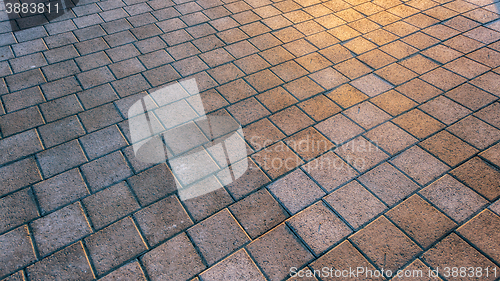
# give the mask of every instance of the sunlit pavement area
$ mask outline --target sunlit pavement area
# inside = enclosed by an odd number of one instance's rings
[[[80,0],[75,7],[47,24],[16,20],[12,26],[5,11],[1,13],[0,32],[0,255],[0,280],[287,280],[381,280],[400,275],[423,274],[415,280],[499,280],[500,271],[500,3],[489,0],[462,1],[400,0],[291,0],[199,1],[169,0],[110,0],[104,1]],[[135,157],[127,116],[131,105],[166,85],[195,77],[206,113],[233,118],[241,124],[248,153],[248,170],[238,179],[210,193],[181,201],[168,163],[148,164]]]

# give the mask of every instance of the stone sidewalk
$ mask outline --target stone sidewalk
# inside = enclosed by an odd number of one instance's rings
[[[500,280],[500,3],[489,0],[275,0],[106,0],[81,0],[69,12],[45,24],[15,18],[12,26],[5,11],[0,15],[0,280],[10,280],[287,280],[351,280],[382,280],[381,273],[423,273],[417,280]],[[135,157],[126,113],[132,104],[163,86],[195,77],[206,113],[233,118],[242,125],[248,152],[249,169],[241,178],[211,193],[185,201],[180,200],[169,165],[143,163]],[[349,269],[364,270],[356,276]],[[316,270],[316,277],[302,277]]]

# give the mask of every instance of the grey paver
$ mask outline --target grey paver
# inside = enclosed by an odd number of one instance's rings
[[[50,214],[42,218],[36,220],[30,224],[33,231],[34,238],[40,254],[44,256],[70,243],[79,239],[92,232],[82,209],[81,204],[78,202]]]

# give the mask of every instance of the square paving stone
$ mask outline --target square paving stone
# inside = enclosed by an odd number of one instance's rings
[[[41,175],[35,160],[33,156],[8,165],[4,166],[0,169],[0,196],[2,196],[9,193],[31,184],[35,183],[42,180]]]
[[[251,240],[249,238],[238,223],[226,208],[218,213],[199,223],[194,226],[187,231],[189,235],[209,265],[212,265],[216,262]]]
[[[219,93],[223,96],[231,103],[235,102],[254,95],[257,93],[251,86],[242,79],[237,80],[233,81],[217,88],[216,88]]]
[[[84,181],[78,169],[75,168],[51,178],[33,185],[34,190],[42,213],[46,213],[79,199],[89,194]]]
[[[91,270],[88,259],[86,255],[81,242],[78,242],[70,246],[42,260],[27,268],[27,276],[32,280],[55,280],[59,281],[68,280],[95,280]]]
[[[482,152],[480,155],[481,156],[492,163],[498,167],[500,167],[500,144],[496,144],[488,149],[488,150]]]
[[[350,108],[343,112],[345,115],[364,128],[369,129],[391,118],[392,117],[371,103],[366,101],[358,105]]]
[[[497,250],[500,242],[500,217],[487,209],[486,209],[458,229],[456,230],[474,245],[491,257],[494,261],[498,262],[500,259],[500,254]]]
[[[420,146],[430,152],[444,162],[452,167],[457,165],[475,154],[479,152],[479,151],[446,131],[442,131],[420,143]]]
[[[268,69],[266,69],[248,76],[247,76],[245,80],[251,85],[259,92],[263,92],[270,89],[280,85],[284,82],[280,78],[274,74]]]
[[[248,99],[241,101],[228,107],[227,110],[243,125],[245,125],[266,116],[271,113],[261,104],[253,97]]]
[[[266,189],[262,189],[233,204],[229,209],[252,239],[257,237],[274,227],[290,216],[287,213]]]
[[[471,53],[467,55],[467,57],[493,68],[500,66],[500,53],[494,50],[485,47]]]
[[[319,53],[316,52],[311,54],[301,57],[295,60],[299,63],[299,64],[310,72],[312,72],[320,70],[332,65],[332,63],[328,60],[319,54]]]
[[[212,186],[219,185],[219,188],[212,192],[183,201],[184,205],[186,206],[187,210],[195,221],[200,221],[206,218],[233,203],[234,201],[227,191],[222,187],[221,183],[216,180],[215,177],[212,177],[209,184]]]
[[[33,246],[30,237],[27,226],[22,226],[0,236],[0,251],[3,253],[0,257],[0,276],[4,276],[13,272],[37,260],[35,255]]]
[[[340,279],[335,276],[335,271],[338,270],[342,271],[346,270],[348,271],[343,273],[349,275],[349,270],[357,270],[354,268],[360,267],[369,270],[376,271],[375,267],[348,241],[346,240],[310,264],[313,270],[322,270],[327,267],[328,272],[328,277],[320,277],[324,280],[332,281]],[[351,281],[358,280],[375,280],[372,278],[366,277],[364,273],[359,275],[354,274],[353,277],[342,277],[342,279]],[[330,274],[330,269],[333,269],[333,274]],[[298,280],[304,280],[302,278]]]
[[[286,144],[292,148],[296,152],[304,159],[307,161],[310,160],[336,146],[332,143],[315,129],[311,127],[310,127],[293,135],[284,140]]]
[[[368,98],[364,93],[349,84],[344,84],[325,95],[331,99],[338,104],[343,108],[347,108],[355,104],[359,103]]]
[[[43,149],[41,141],[35,129],[28,131],[5,138],[0,140],[0,148],[3,152],[8,150],[10,153],[0,154],[0,163],[2,165],[20,158],[37,152]]]
[[[425,81],[442,90],[447,91],[467,81],[467,79],[462,77],[443,68],[438,68],[431,71],[419,77],[421,79]]]
[[[416,78],[402,85],[397,87],[396,90],[401,93],[419,103],[422,103],[442,93],[442,91],[428,83],[427,83],[420,79]]]
[[[396,61],[396,59],[389,55],[383,52],[378,49],[375,49],[359,56],[357,58],[374,69],[378,69],[383,67]],[[376,31],[375,31],[371,33],[378,32]],[[367,37],[371,35],[369,33],[369,35]]]
[[[500,194],[500,171],[497,169],[491,166],[483,160],[478,157],[475,157],[451,171],[451,174],[455,176],[471,188],[491,201],[494,201]]]
[[[340,112],[341,108],[334,103],[324,95],[319,95],[317,96],[302,102],[297,105],[316,121],[320,121],[333,115]]]
[[[446,96],[450,98],[464,106],[474,111],[479,109],[484,106],[498,99],[494,96],[468,83],[466,83],[446,93]]]
[[[433,204],[439,208],[458,223],[462,222],[471,216],[483,206],[488,203],[488,201],[449,175],[444,176],[419,192],[423,196]]]
[[[352,230],[336,215],[321,201],[288,219],[288,223],[313,251],[318,255],[339,242],[348,235],[352,233]]]
[[[284,279],[290,271],[291,266],[299,268],[308,262],[313,258],[312,254],[302,245],[285,224],[281,224],[270,232],[251,243],[247,248],[250,253],[254,258],[259,266],[263,269],[265,275],[271,280],[275,281]]]
[[[297,99],[304,100],[321,92],[324,90],[320,85],[308,77],[302,77],[286,84],[283,86],[296,98],[294,101]],[[289,103],[292,104],[294,103]]]
[[[24,189],[4,197],[0,199],[0,233],[5,232],[24,223],[34,219],[39,216],[31,189]]]
[[[349,81],[349,79],[339,72],[331,67],[329,67],[322,70],[309,75],[309,77],[325,89],[330,90]]]
[[[265,118],[246,126],[243,130],[245,138],[253,148],[257,151],[269,146],[279,140],[280,140],[286,136],[273,124],[266,118]]]
[[[304,161],[297,156],[284,142],[281,141],[252,155],[252,157],[269,176],[274,179],[280,176],[304,163]]]
[[[394,85],[399,85],[404,83],[418,76],[416,73],[397,63],[392,64],[374,72],[382,78]]]
[[[389,157],[386,153],[379,149],[377,146],[361,136],[360,136],[352,140],[335,149],[335,153],[341,157],[358,171],[363,172],[368,170]]]
[[[73,242],[93,232],[92,231],[86,218],[80,202],[75,203],[48,215],[34,221],[30,224],[33,231],[33,236],[41,256],[48,255],[56,250]]]
[[[150,245],[155,245],[185,229],[193,224],[178,198],[172,195],[149,206],[135,213],[134,216],[142,232]]]
[[[201,274],[200,273],[200,277],[207,281],[232,280],[241,280],[258,281],[262,281],[266,280],[262,273],[260,271],[244,249],[241,249],[217,264],[213,266],[206,271]]]
[[[329,192],[333,190],[339,186],[347,182],[358,175],[358,173],[339,157],[330,151],[316,159],[306,164],[302,167],[305,171],[325,189]]]
[[[489,123],[498,128],[500,128],[500,102],[496,102],[484,108],[478,112],[473,115]]]
[[[116,125],[114,125],[89,134],[87,134],[79,139],[82,145],[90,159],[91,160],[119,149],[127,146],[127,142],[122,134]]]
[[[385,45],[380,48],[380,50],[398,59],[403,59],[410,56],[415,53],[419,50],[403,42],[398,40]]]
[[[463,34],[466,36],[486,44],[489,44],[496,41],[500,38],[500,33],[494,30],[481,26],[478,27]]]
[[[273,72],[284,81],[287,82],[303,76],[308,74],[310,73],[294,61],[289,61],[273,67],[271,69],[272,73]]]
[[[325,201],[338,213],[355,229],[357,229],[387,209],[387,207],[378,199],[356,181],[352,181],[324,198]]]
[[[144,255],[141,260],[150,278],[155,281],[164,280],[188,280],[206,268],[197,252],[184,232],[169,240],[163,244]]]
[[[356,58],[352,58],[342,62],[341,62],[335,65],[334,66],[335,69],[350,79],[355,79],[371,72],[371,69]]]
[[[302,170],[298,169],[293,172],[278,180],[269,185],[268,188],[273,195],[288,209],[291,214],[294,214],[298,212],[316,201],[326,194],[316,183],[314,183]]]
[[[252,192],[258,189],[262,186],[270,181],[270,180],[264,173],[250,158],[246,158],[246,159],[241,161],[248,161],[248,169],[244,174],[234,181],[230,183],[225,185],[225,187],[232,196],[237,200],[238,200]]]
[[[102,278],[99,280],[106,281],[126,280],[130,280],[145,281],[146,279],[144,273],[141,268],[137,261],[135,261],[123,266]]]
[[[400,128],[395,125],[391,122],[387,122],[378,126],[364,134],[370,141],[378,146],[387,152],[392,155],[396,154],[401,151],[418,141],[418,140]]]
[[[446,126],[437,120],[418,109],[414,109],[410,111],[393,119],[393,122],[414,136],[420,139],[423,139],[432,134],[440,130]]]
[[[0,127],[4,136],[8,136],[42,125],[45,123],[37,106],[33,106],[19,111],[17,111],[4,115],[0,116]]]
[[[489,209],[494,212],[498,215],[500,215],[500,202],[498,199],[496,202],[490,205]]]
[[[364,132],[363,128],[359,126],[341,114],[337,114],[323,121],[315,126],[315,128],[332,141],[338,145]]]
[[[424,185],[428,183],[448,170],[448,166],[439,160],[423,150],[417,146],[413,146],[393,159],[391,163],[399,168],[420,184]]]
[[[85,243],[88,249],[92,261],[99,276],[111,269],[138,255],[147,249],[147,248],[134,223],[131,218],[128,217],[113,224],[86,238]]]
[[[340,44],[336,44],[332,46],[321,50],[320,49],[319,53],[328,59],[333,63],[336,64],[338,63],[346,60],[353,57],[353,55],[348,49],[344,47]],[[341,28],[336,32],[341,33],[345,36],[348,32],[345,32],[345,30],[340,30],[345,28]],[[359,34],[354,30],[346,26],[345,25],[346,28],[351,30]],[[335,32],[329,31],[331,32],[330,33],[337,33]],[[336,34],[332,35],[336,36]]]
[[[421,248],[418,246],[411,240],[400,230],[386,218],[382,216],[352,236],[351,236],[350,240],[369,258],[379,267],[393,271],[393,272],[398,269],[412,259],[421,252]]]
[[[386,216],[402,229],[410,236],[418,242],[422,248],[427,248],[457,225],[454,222],[446,216],[417,195],[413,195],[386,213]]]
[[[176,191],[176,185],[172,174],[169,168],[164,164],[160,164],[127,179],[138,198],[140,204],[143,206],[147,205],[175,191]]]
[[[272,48],[259,53],[259,55],[265,59],[269,64],[273,65],[277,65],[285,61],[287,61],[295,58],[292,54],[282,47],[281,46],[277,46],[277,47]]]
[[[414,101],[399,93],[397,91],[391,90],[373,98],[371,102],[393,116],[395,116],[409,110],[417,105]]]
[[[472,112],[470,110],[451,100],[443,96],[438,96],[438,97],[418,107],[435,118],[448,125],[449,125],[463,118]]]
[[[438,64],[426,58],[419,54],[416,55],[411,57],[400,62],[398,63],[409,69],[421,75],[439,66]]]
[[[478,76],[491,69],[490,68],[482,64],[476,62],[470,59],[462,57],[448,63],[444,66],[445,68],[463,76],[469,79],[473,79],[473,78]]]
[[[488,259],[474,248],[457,235],[452,233],[442,240],[429,250],[423,254],[421,258],[423,262],[430,265],[434,269],[439,267],[440,273],[445,274],[447,273],[443,271],[445,267],[451,268],[456,267],[462,267],[469,268],[467,267],[483,268],[481,280],[494,280],[496,279],[491,273],[487,278],[484,269],[488,267],[491,269],[495,267],[495,264]],[[470,278],[455,278],[455,280],[470,280]]]
[[[273,113],[291,105],[296,103],[297,99],[289,93],[282,87],[277,87],[256,96],[257,99],[269,110]]]
[[[461,53],[443,45],[437,45],[435,46],[430,48],[422,52],[423,55],[435,60],[443,64],[451,61],[461,56]]]
[[[91,190],[94,192],[110,185],[118,182],[132,175],[132,171],[129,167],[123,155],[120,151],[117,151],[83,165],[81,168],[86,178],[89,183]]]
[[[82,201],[87,211],[87,213],[93,225],[96,229],[100,229],[112,222],[138,209],[139,205],[134,198],[127,185],[123,182],[122,182],[108,188],[83,199]]]
[[[389,206],[393,206],[398,202],[406,198],[420,187],[391,165],[388,163],[384,163],[359,177],[359,181],[362,183],[385,203]]]
[[[486,148],[500,139],[500,130],[499,130],[488,124],[473,116],[468,116],[467,118],[463,119],[449,127],[447,130],[472,145],[480,149],[484,149]]]
[[[443,43],[443,44],[456,50],[463,53],[468,53],[472,51],[474,51],[484,46],[484,44],[478,41],[462,35],[458,35],[444,42]]]

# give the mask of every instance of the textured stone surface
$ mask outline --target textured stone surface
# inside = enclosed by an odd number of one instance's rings
[[[62,247],[87,235],[92,232],[82,209],[81,204],[78,202],[50,214],[31,223],[31,227],[33,230],[33,234],[36,244],[41,255],[46,255]]]
[[[234,0],[82,1],[58,18],[45,23],[33,18],[0,17],[0,280],[232,280],[338,280],[334,277],[306,275],[324,267],[339,269],[361,266],[369,269],[440,270],[441,280],[455,279],[444,276],[444,266],[498,266],[497,219],[500,214],[500,22],[499,5],[493,0],[438,1],[360,0]],[[232,166],[249,165],[240,177],[231,178],[219,172],[197,186],[212,183],[216,190],[182,201],[170,162],[144,162],[133,143],[132,133],[163,126],[169,118],[178,119],[189,112],[203,114],[196,95],[199,91],[204,111],[241,124],[247,155]],[[183,111],[170,106],[150,113],[142,126],[130,127],[128,111],[137,100],[165,102],[157,96],[177,94],[163,87],[179,81],[188,93]],[[214,169],[225,161],[211,150],[206,156]],[[183,145],[190,146],[198,140],[182,133]],[[290,277],[290,267],[297,267],[304,276]],[[378,280],[382,278],[359,276],[348,280]],[[185,172],[192,177],[204,169]],[[187,80],[196,79],[196,90]],[[146,96],[156,91],[155,100]],[[233,144],[225,143],[229,153]]]
[[[27,274],[30,280],[93,280],[94,277],[82,245],[80,241],[34,264],[27,269]]]
[[[177,236],[144,255],[141,260],[142,261],[152,280],[170,280],[174,279],[183,280],[188,280],[196,274],[206,268],[200,257],[186,235],[187,234],[181,234]]]
[[[295,267],[299,268],[313,258],[313,257],[305,247],[296,238],[286,225],[282,224],[276,228],[247,246],[248,250],[255,259],[257,263],[263,270],[270,280],[281,280],[288,274],[291,267]]]
[[[98,275],[101,275],[109,270],[138,255],[147,249],[134,223],[131,218],[127,217],[90,236],[84,240],[88,248],[89,254],[94,264]]]
[[[235,250],[251,240],[247,236],[236,221],[226,209],[224,209],[188,230],[188,233],[199,250],[209,265],[213,265],[217,261],[231,252]]]

